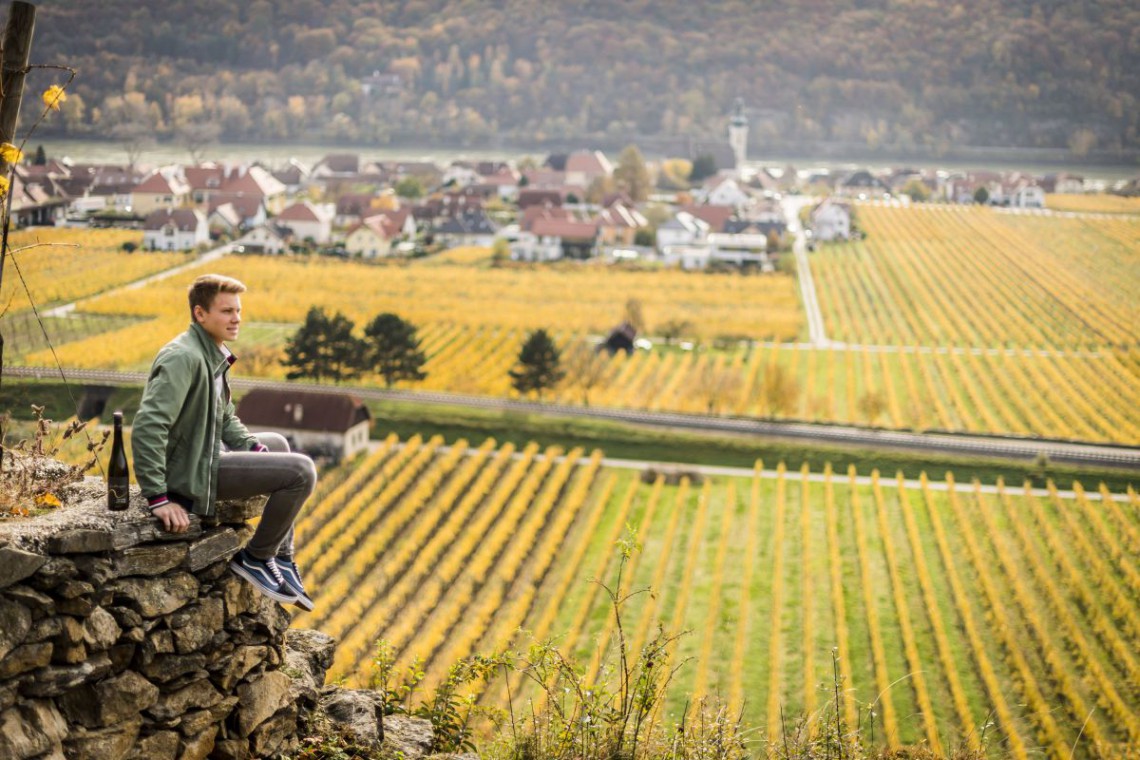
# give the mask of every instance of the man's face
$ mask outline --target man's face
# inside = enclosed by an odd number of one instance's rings
[[[241,321],[241,303],[240,298],[237,294],[229,293],[218,293],[214,299],[208,311],[199,306],[194,307],[194,319],[210,336],[220,347],[224,342],[235,340],[238,335],[239,326]]]

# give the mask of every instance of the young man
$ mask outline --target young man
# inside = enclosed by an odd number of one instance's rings
[[[290,452],[284,437],[273,433],[251,434],[236,416],[226,374],[236,359],[225,343],[237,339],[241,317],[240,294],[247,290],[240,281],[212,273],[197,278],[189,288],[189,304],[192,321],[188,329],[161,349],[154,361],[132,429],[132,446],[136,478],[151,510],[169,532],[183,532],[189,527],[188,511],[207,518],[214,514],[216,500],[268,494],[269,498],[251,541],[231,560],[231,568],[268,597],[309,610],[314,609],[293,559],[293,522],[316,483],[316,472],[310,457]]]

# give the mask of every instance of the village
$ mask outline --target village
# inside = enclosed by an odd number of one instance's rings
[[[693,270],[735,268],[761,272],[775,271],[801,223],[808,233],[809,246],[860,235],[852,201],[934,202],[1044,208],[1046,192],[1072,193],[1086,190],[1083,177],[1065,173],[1037,176],[1015,172],[956,172],[908,169],[836,171],[749,167],[746,162],[747,124],[734,119],[727,142],[703,143],[704,153],[687,166],[711,165],[713,171],[679,189],[662,178],[668,161],[644,162],[634,147],[633,154],[648,181],[637,187],[618,179],[619,169],[600,151],[584,149],[525,162],[456,160],[447,166],[425,161],[372,161],[356,153],[329,154],[309,167],[293,158],[282,166],[213,162],[156,166],[85,164],[52,158],[17,166],[11,216],[19,226],[67,225],[142,229],[145,249],[165,251],[203,250],[225,245],[229,252],[259,254],[312,253],[363,259],[421,256],[461,246],[491,247],[496,261],[548,262],[565,259],[647,262]]]

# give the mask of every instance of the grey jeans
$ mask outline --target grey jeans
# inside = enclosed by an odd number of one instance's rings
[[[291,452],[285,437],[275,433],[257,433],[258,441],[268,448],[268,452],[225,451],[220,455],[217,494],[218,499],[242,498],[268,494],[269,498],[255,531],[246,548],[254,556],[262,560],[277,556],[292,558],[294,551],[294,522],[304,503],[315,487],[317,476],[314,464],[308,456]]]

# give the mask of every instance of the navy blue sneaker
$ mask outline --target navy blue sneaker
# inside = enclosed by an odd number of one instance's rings
[[[306,592],[296,564],[289,558],[278,556],[275,561],[287,586],[298,596],[294,604],[306,611],[312,611],[316,604]]]
[[[283,604],[297,604],[298,596],[286,582],[275,558],[264,560],[256,558],[243,548],[230,560],[230,568],[237,574],[253,584],[258,591],[270,598]]]

